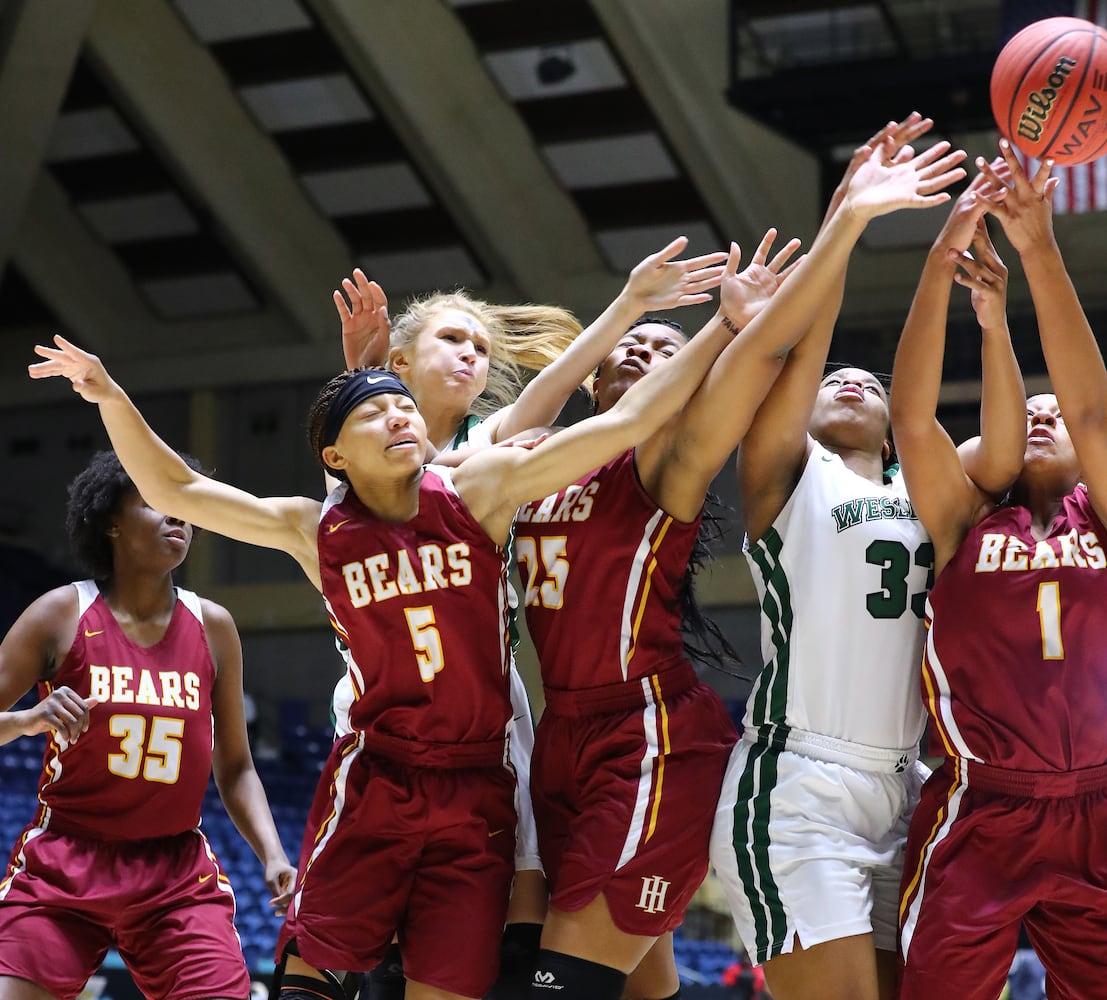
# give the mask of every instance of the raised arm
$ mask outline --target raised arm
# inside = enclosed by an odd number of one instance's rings
[[[991,241],[984,219],[977,221],[970,254],[960,254],[954,280],[970,289],[972,306],[981,329],[982,339],[981,360],[982,376],[980,436],[962,444],[958,451],[965,472],[975,485],[996,500],[1003,497],[1021,472],[1026,444],[1025,413],[1025,386],[1011,340],[1006,307],[1008,272]]]
[[[359,367],[385,366],[388,359],[391,329],[386,295],[380,285],[370,280],[360,268],[355,268],[351,277],[341,280],[342,290],[333,291],[333,298],[340,320],[344,360],[347,370]]]
[[[96,403],[116,454],[147,504],[160,512],[241,541],[284,551],[296,559],[317,589],[320,585],[316,533],[321,503],[304,497],[260,498],[195,472],[153,432],[121,387],[109,376],[100,359],[56,335],[54,347],[36,346],[35,352],[47,360],[28,366],[31,378],[65,377],[86,401]]]
[[[1053,232],[1052,201],[1057,179],[1050,176],[1053,161],[1047,160],[1030,180],[1006,140],[1001,140],[1000,150],[1013,182],[1005,197],[990,204],[989,210],[999,220],[1021,260],[1034,304],[1045,361],[1064,421],[1080,462],[1082,476],[1099,517],[1107,515],[1107,373],[1101,353],[1066,268]],[[992,176],[998,184],[1001,180],[993,171]]]
[[[968,474],[953,442],[937,418],[951,290],[961,264],[972,271],[968,281],[982,329],[985,381],[989,373],[989,361],[995,362],[1000,345],[988,344],[991,338],[1005,338],[1010,353],[1004,306],[1005,274],[990,268],[1002,268],[994,254],[975,262],[966,252],[974,237],[980,242],[978,227],[986,205],[980,194],[988,179],[981,173],[958,199],[929,252],[896,352],[889,405],[896,446],[914,509],[935,544],[938,570],[948,561],[988,498]],[[1019,398],[1015,425],[1024,435],[1023,398]],[[997,408],[988,411],[993,423],[983,430],[995,434]],[[982,240],[990,248],[985,229]],[[983,450],[974,445],[974,454]]]
[[[776,380],[768,388],[767,394],[742,440],[738,458],[738,480],[747,532],[755,540],[769,527],[792,492],[810,445],[807,429],[841,303],[849,254],[860,233],[858,228],[841,247],[847,252],[831,263],[834,270],[806,330],[801,331]],[[857,148],[835,192],[815,244],[841,230],[843,214],[850,215],[859,176],[864,186],[875,167],[914,174],[917,195],[931,195],[927,200],[913,203],[913,207],[927,207],[949,197],[935,194],[964,175],[955,167],[964,153],[948,153],[949,143],[940,143],[916,158],[909,143],[932,128],[933,122],[914,113],[900,123],[890,122],[866,143]],[[805,280],[803,267],[794,277],[797,282]]]
[[[684,405],[726,343],[737,332],[733,321],[718,313],[671,361],[658,366],[626,391],[615,406],[603,413],[581,421],[532,448],[486,449],[473,456],[454,473],[454,482],[467,505],[492,538],[504,540],[518,506],[562,488],[653,434]],[[732,278],[737,274],[739,251],[733,243],[726,267],[726,274]]]
[[[709,291],[720,284],[727,253],[715,252],[684,260],[674,259],[687,247],[688,239],[681,235],[659,251],[645,258],[632,270],[625,286],[616,298],[595,321],[582,331],[559,357],[530,380],[515,402],[489,417],[485,422],[494,442],[500,442],[530,428],[552,424],[570,397],[604,360],[633,322],[646,313],[705,302],[710,299]]]

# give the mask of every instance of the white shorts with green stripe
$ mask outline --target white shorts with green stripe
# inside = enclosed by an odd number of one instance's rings
[[[877,949],[895,951],[900,883],[908,824],[929,769],[915,760],[901,772],[869,770],[739,740],[731,755],[715,817],[711,846],[711,862],[724,887],[739,936],[756,964],[793,950],[797,941],[805,948],[836,939],[872,932]]]

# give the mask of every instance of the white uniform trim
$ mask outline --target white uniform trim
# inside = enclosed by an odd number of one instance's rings
[[[646,525],[633,559],[624,592],[624,599],[621,616],[620,653],[620,663],[623,681],[629,678],[629,662],[633,645],[635,626],[635,613],[642,584],[644,572],[652,553],[653,536],[661,519],[668,516],[659,508]]]
[[[950,686],[934,641],[934,628],[932,624],[927,630],[926,643],[926,662],[937,684],[936,699],[936,711],[949,738],[958,756],[980,762],[983,760],[971,750],[959,728],[952,707],[952,695]],[[928,598],[927,603],[927,621],[933,621],[933,610]]]
[[[642,716],[645,748],[640,768],[640,774],[630,826],[615,870],[619,870],[634,858],[643,834],[653,781],[655,762],[659,755],[659,745],[657,719],[657,707],[649,677],[641,677],[640,682],[646,701]]]

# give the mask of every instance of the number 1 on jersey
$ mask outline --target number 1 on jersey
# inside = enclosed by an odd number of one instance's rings
[[[1059,660],[1065,658],[1061,630],[1061,608],[1059,588],[1059,581],[1047,581],[1039,584],[1037,602],[1037,608],[1040,624],[1042,643],[1042,655],[1044,660]]]

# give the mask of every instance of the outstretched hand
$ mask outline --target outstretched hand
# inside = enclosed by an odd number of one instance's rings
[[[387,363],[391,329],[386,295],[380,285],[370,280],[360,268],[355,268],[351,278],[342,279],[342,290],[333,291],[333,299],[340,318],[344,359],[348,369],[367,366],[381,366]]]
[[[903,208],[926,208],[950,200],[950,195],[944,189],[965,177],[965,170],[958,166],[966,157],[964,150],[952,150],[949,141],[941,141],[921,153],[908,157],[906,149],[897,149],[892,138],[888,138],[867,152],[850,181],[842,205],[861,220],[867,220]]]
[[[34,352],[47,360],[28,365],[28,374],[33,379],[56,377],[69,378],[73,388],[88,402],[98,403],[108,399],[118,388],[97,356],[82,350],[59,335],[54,335],[55,348],[36,344]]]
[[[709,290],[718,287],[722,279],[724,262],[728,256],[725,252],[717,251],[685,260],[673,259],[689,245],[687,237],[679,236],[662,249],[642,260],[631,272],[623,293],[633,300],[643,313],[700,303],[710,300]]]
[[[988,208],[989,200],[1004,197],[1007,189],[995,183],[987,174],[978,172],[969,185],[956,200],[950,214],[933,244],[933,251],[959,256],[965,252],[976,237],[979,222]],[[992,165],[1003,164],[1000,159]]]
[[[832,196],[823,220],[824,224],[834,213],[844,198],[854,175],[867,160],[872,150],[887,143],[891,143],[893,163],[914,156],[910,143],[933,128],[933,120],[922,116],[917,112],[913,112],[901,122],[890,121],[867,141],[854,150],[843,176]]]
[[[1011,243],[1020,254],[1034,246],[1048,243],[1053,241],[1052,210],[1053,195],[1060,180],[1052,175],[1053,161],[1048,159],[1043,162],[1032,178],[1028,177],[1007,139],[1000,139],[1000,155],[1002,165],[996,163],[988,164],[981,157],[976,164],[981,173],[987,177],[995,193],[985,197],[988,211],[998,219]]]
[[[970,252],[959,253],[955,250],[950,250],[950,255],[960,269],[954,276],[955,282],[970,289],[972,306],[982,330],[1000,328],[1006,325],[1006,306],[1008,271],[992,243],[983,218],[978,218]]]
[[[769,260],[768,255],[777,236],[777,229],[769,228],[763,237],[748,266],[739,273],[738,268],[741,262],[741,249],[733,242],[721,280],[720,311],[741,330],[765,307],[784,281],[802,261],[803,257],[789,261],[802,244],[798,238],[791,239]]]

